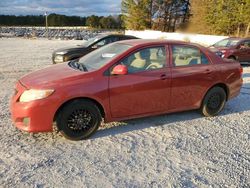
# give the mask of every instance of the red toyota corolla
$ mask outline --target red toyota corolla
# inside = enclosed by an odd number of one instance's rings
[[[226,101],[238,95],[242,84],[242,68],[238,62],[222,59],[206,48],[195,44],[174,41],[154,40],[130,40],[110,44],[89,54],[77,61],[56,65],[28,74],[19,80],[16,85],[16,92],[12,99],[11,106],[12,118],[15,124],[19,129],[30,132],[43,132],[52,131],[52,125],[55,121],[60,132],[69,139],[76,140],[87,138],[97,130],[103,117],[105,122],[116,121],[194,109],[198,109],[206,116],[215,116],[223,109]]]

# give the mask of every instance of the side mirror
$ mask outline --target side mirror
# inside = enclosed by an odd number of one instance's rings
[[[111,73],[113,75],[126,75],[128,72],[128,70],[126,66],[124,65],[116,65],[113,69]]]

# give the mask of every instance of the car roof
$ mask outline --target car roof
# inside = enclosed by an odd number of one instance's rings
[[[136,38],[136,37],[131,35],[127,35],[116,33],[110,33],[112,34],[108,33],[110,34],[104,33],[103,33],[99,35],[101,38],[108,37],[118,36],[119,37],[125,37],[123,36],[128,37],[132,37]]]
[[[235,37],[230,37],[226,38],[223,40],[228,39],[235,39],[241,41],[250,40],[250,37],[245,38]]]
[[[201,47],[201,45],[193,43],[182,41],[175,40],[159,39],[134,39],[130,40],[118,41],[117,43],[130,45],[132,46],[151,45],[156,45],[160,44],[158,45],[174,44],[181,44],[186,45],[184,44],[193,45],[199,47]]]

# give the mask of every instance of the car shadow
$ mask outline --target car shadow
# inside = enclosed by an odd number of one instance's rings
[[[94,139],[101,138],[109,136],[113,136],[129,132],[146,129],[152,127],[169,126],[172,124],[185,121],[185,124],[192,120],[197,119],[203,119],[208,118],[201,115],[197,109],[192,111],[180,112],[156,116],[141,118],[120,122],[111,123],[103,124],[96,134],[89,139]],[[245,102],[250,100],[250,83],[244,83],[243,87],[239,96],[227,102],[227,103],[223,111],[219,114],[219,118],[225,116],[232,114],[240,114],[246,111],[250,111],[250,103]]]
[[[134,119],[121,122],[117,122],[105,124],[102,125],[101,129],[100,129],[89,139],[95,139],[110,136],[114,136],[120,134],[122,134],[128,132],[133,132],[133,131],[146,129],[151,127],[166,126],[173,124],[171,123],[176,123],[182,121],[186,121],[195,119],[199,118],[203,118],[202,117],[197,111],[186,111],[188,112],[184,112],[169,114],[156,116],[141,118]]]

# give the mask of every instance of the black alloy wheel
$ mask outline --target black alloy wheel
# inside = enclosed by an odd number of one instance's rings
[[[79,99],[68,103],[61,109],[59,114],[56,120],[57,124],[57,126],[62,135],[67,138],[71,140],[80,140],[85,139],[92,135],[98,128],[100,126],[101,120],[102,119],[100,111],[96,104],[88,100],[79,100]]]

